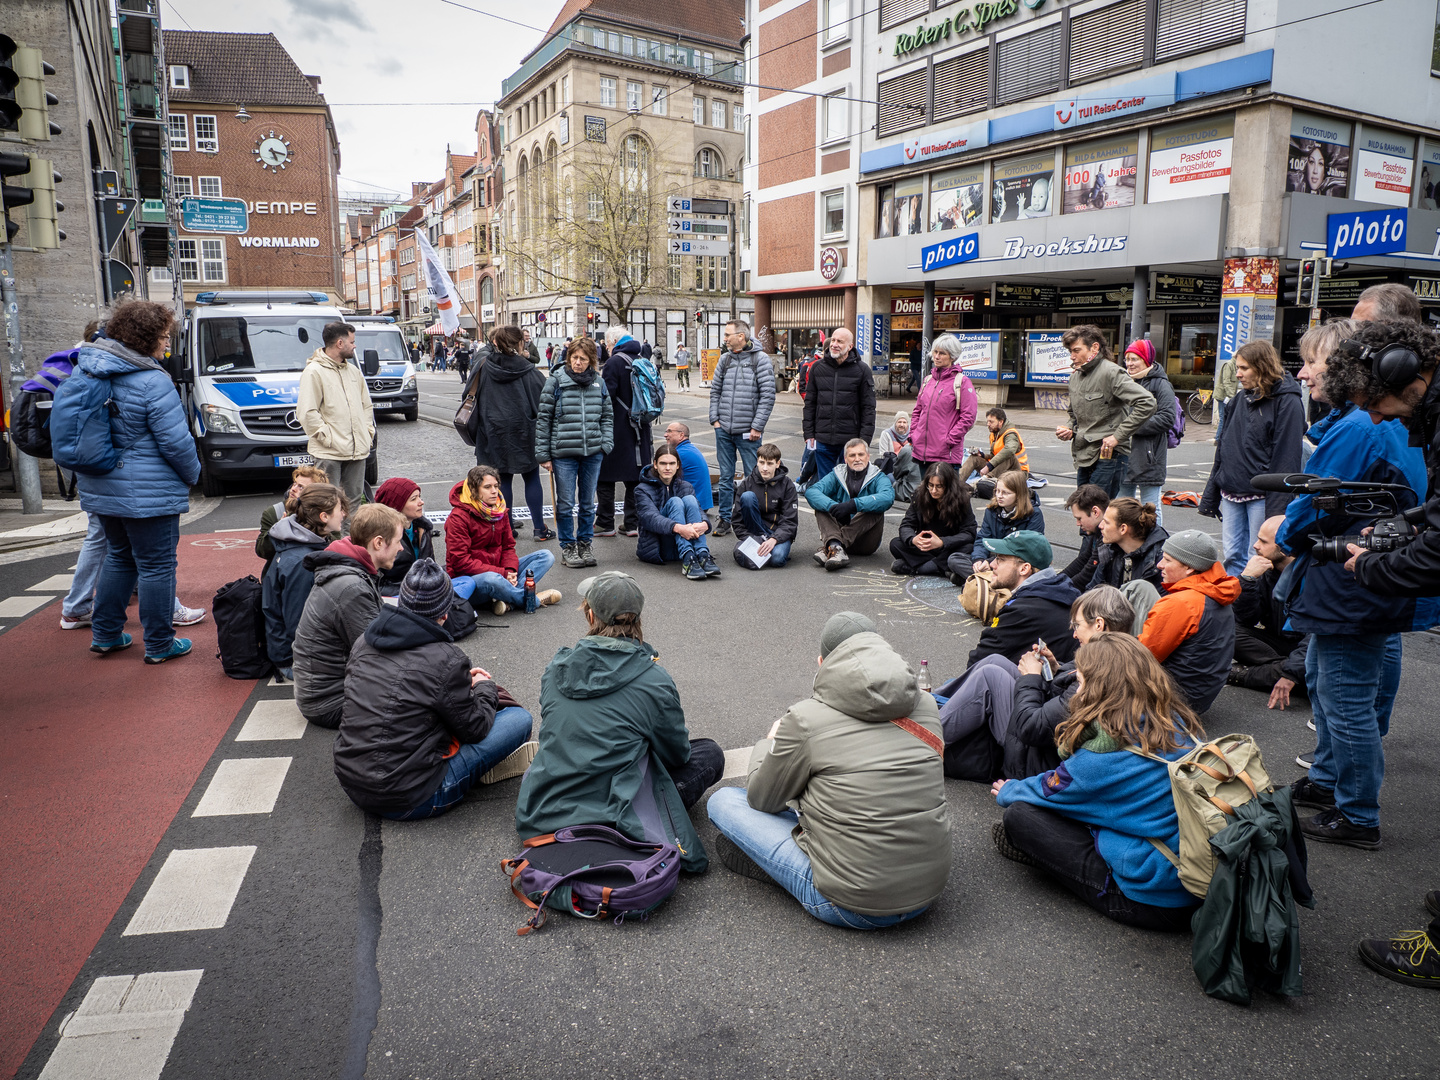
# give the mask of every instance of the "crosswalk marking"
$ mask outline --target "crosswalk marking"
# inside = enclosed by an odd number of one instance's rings
[[[93,1080],[113,1077],[128,1080],[158,1080],[203,974],[203,969],[102,977],[95,980],[75,1014],[62,1024],[60,1040],[41,1073],[40,1080]]]
[[[293,759],[289,757],[276,758],[230,759],[222,761],[193,813],[192,817],[206,817],[271,813]]]
[[[172,851],[144,897],[122,936],[222,928],[226,921],[257,847],[247,846]]]
[[[49,591],[54,592],[68,592],[73,584],[73,574],[57,574],[29,587],[26,591],[33,592]]]
[[[293,740],[302,738],[307,723],[293,699],[271,699],[257,701],[241,730],[236,737],[236,742]]]
[[[52,596],[32,596],[20,595],[0,599],[0,618],[20,618],[27,615],[56,598]]]
[[[748,772],[748,767],[752,748],[749,746],[725,751],[725,765],[722,779],[729,779],[746,776]]]

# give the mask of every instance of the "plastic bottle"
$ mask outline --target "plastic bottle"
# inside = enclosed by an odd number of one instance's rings
[[[928,665],[928,660],[922,660],[918,677],[918,688],[923,692],[931,692],[932,687]]]
[[[527,570],[525,577],[524,590],[524,608],[527,613],[534,613],[539,607],[535,586],[535,580],[533,571]]]

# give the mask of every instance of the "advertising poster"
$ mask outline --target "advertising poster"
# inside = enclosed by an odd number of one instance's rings
[[[1229,193],[1234,127],[1233,116],[1155,129],[1150,144],[1148,201],[1153,203],[1185,198]]]
[[[1264,257],[1226,259],[1222,288],[1219,343],[1217,353],[1217,366],[1234,355],[1241,345],[1253,340],[1272,341],[1274,334],[1279,277],[1279,259]]]
[[[713,376],[721,355],[721,349],[701,349],[700,353],[701,381],[708,384]]]
[[[1354,199],[1405,208],[1410,205],[1413,179],[1415,140],[1412,136],[1387,131],[1373,130],[1366,127],[1356,145]]]
[[[1416,204],[1418,208],[1432,210],[1437,209],[1437,199],[1440,199],[1440,145],[1428,143],[1421,156],[1419,179],[1416,185]]]
[[[929,231],[946,231],[967,227],[980,221],[983,211],[983,166],[932,174],[931,180],[931,206]]]
[[[1026,381],[1028,385],[1067,385],[1071,370],[1071,361],[1068,349],[1063,344],[1063,330],[1050,331],[1032,331],[1027,334],[1027,372]]]
[[[1350,123],[1295,110],[1293,114],[1288,156],[1286,191],[1345,198],[1347,194],[1350,174],[1350,146],[1352,127]]]
[[[1134,136],[1109,141],[1081,145],[1067,149],[1062,213],[1071,214],[1116,207],[1129,207],[1135,204],[1137,164],[1137,142]]]
[[[999,331],[992,332],[974,332],[955,334],[961,346],[961,354],[957,361],[958,366],[972,379],[998,380]]]
[[[923,231],[924,177],[917,177],[879,188],[880,209],[878,234],[879,238],[918,234]]]
[[[994,167],[994,181],[991,194],[990,223],[1051,216],[1054,191],[1054,157],[1050,152],[1042,155],[996,163]]]

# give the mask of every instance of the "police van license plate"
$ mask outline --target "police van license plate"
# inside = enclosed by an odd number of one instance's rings
[[[312,456],[308,454],[293,454],[291,455],[278,455],[274,456],[274,463],[275,467],[290,467],[309,464],[314,464],[316,459]]]

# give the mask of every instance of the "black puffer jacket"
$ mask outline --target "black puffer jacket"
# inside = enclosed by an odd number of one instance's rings
[[[1050,567],[1035,574],[1019,587],[1002,609],[996,622],[983,630],[978,644],[969,654],[968,665],[972,666],[982,657],[999,654],[1014,662],[1042,638],[1060,663],[1069,663],[1077,646],[1069,627],[1070,605],[1080,594],[1067,577]]]
[[[1214,464],[1199,507],[1199,513],[1218,517],[1222,493],[1265,496],[1265,517],[1283,514],[1292,496],[1282,493],[1257,491],[1250,482],[1255,475],[1266,473],[1291,473],[1301,471],[1301,443],[1306,427],[1300,385],[1287,373],[1270,394],[1257,400],[1250,391],[1242,389],[1226,406],[1220,445],[1216,447]]]
[[[1163,593],[1163,587],[1158,563],[1163,553],[1162,548],[1169,535],[1163,526],[1157,525],[1145,538],[1140,548],[1128,555],[1116,544],[1100,544],[1094,569],[1085,584],[1075,583],[1085,590],[1107,584],[1119,588],[1131,580],[1146,580]]]
[[[536,468],[535,437],[541,395],[546,379],[526,355],[491,350],[483,354],[473,378],[476,389],[475,451],[477,464],[489,465],[504,473],[524,473]]]
[[[1066,663],[1056,673],[1048,684],[1042,675],[1020,675],[1014,684],[1012,713],[1005,737],[1003,774],[1006,779],[1021,779],[1038,775],[1058,767],[1060,759],[1055,743],[1055,729],[1068,717],[1070,700],[1079,688],[1073,663]]]
[[[919,499],[912,500],[899,527],[898,538],[908,551],[927,560],[933,560],[943,568],[950,554],[971,552],[974,545],[977,525],[968,487],[962,484],[957,520],[947,522],[939,519],[938,515],[921,514]],[[924,552],[914,546],[914,538],[923,531],[931,531],[943,541],[943,547],[939,550]]]
[[[788,468],[782,463],[768,482],[761,477],[758,468],[752,470],[735,488],[731,522],[737,539],[742,541],[750,535],[744,522],[740,507],[741,494],[753,491],[759,502],[759,510],[762,520],[769,529],[769,535],[778,543],[793,543],[798,533],[798,490],[788,475]]]
[[[380,612],[381,601],[375,574],[354,555],[346,552],[358,550],[347,538],[304,558],[304,566],[313,572],[315,578],[298,624],[293,645],[293,660],[296,703],[302,714],[311,721],[327,721],[343,704],[346,665],[355,642]],[[336,726],[332,719],[323,726]]]
[[[334,749],[334,769],[342,787],[357,806],[374,814],[411,811],[432,797],[442,781],[453,743],[476,743],[490,733],[499,697],[493,681],[470,686],[470,660],[441,625],[404,610],[386,605],[353,647],[346,672],[344,712]]]
[[[1136,381],[1138,385],[1152,394],[1156,402],[1155,411],[1137,427],[1132,438],[1125,483],[1138,485],[1163,485],[1166,480],[1168,452],[1168,435],[1174,426],[1176,397],[1173,387],[1161,367],[1157,364],[1150,367],[1150,375]]]
[[[828,353],[811,367],[804,400],[803,425],[804,437],[829,445],[842,445],[851,438],[860,438],[869,444],[875,432],[876,396],[871,369],[853,348],[843,363],[838,363]]]
[[[1081,544],[1076,556],[1062,571],[1082,592],[1087,588],[1098,564],[1099,553],[1103,546],[1098,529],[1091,534],[1079,529]]]

